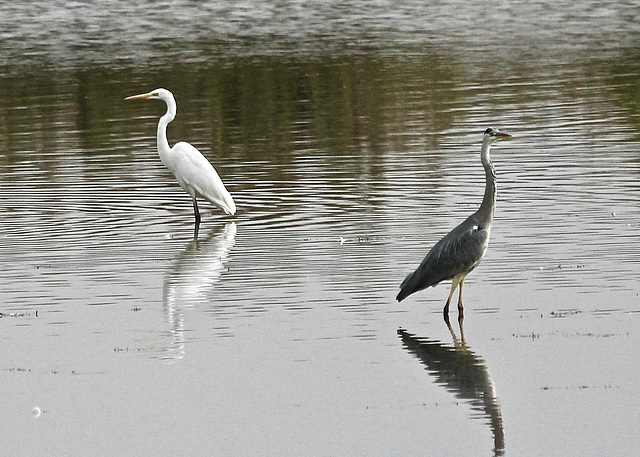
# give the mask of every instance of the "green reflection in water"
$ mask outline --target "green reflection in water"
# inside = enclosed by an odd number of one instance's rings
[[[156,107],[129,105],[122,102],[125,96],[163,86],[173,91],[178,101],[178,116],[169,129],[170,142],[191,141],[216,163],[232,169],[246,162],[265,162],[273,180],[294,179],[286,165],[301,157],[331,157],[347,173],[380,173],[380,158],[389,151],[401,152],[415,148],[412,140],[436,142],[431,134],[448,128],[454,122],[455,112],[446,108],[461,95],[455,90],[456,66],[435,55],[409,59],[372,54],[299,59],[286,57],[242,58],[226,60],[203,66],[176,64],[168,69],[153,68],[147,72],[129,69],[113,70],[91,67],[66,73],[34,72],[19,77],[9,76],[0,82],[0,91],[5,101],[1,110],[0,140],[2,179],[7,179],[9,166],[27,160],[35,162],[33,173],[43,180],[53,180],[72,153],[78,167],[84,159],[108,167],[118,167],[121,174],[135,176],[135,170],[129,168],[136,150],[154,148],[155,123],[165,108],[160,104]],[[86,170],[89,177],[102,170]]]

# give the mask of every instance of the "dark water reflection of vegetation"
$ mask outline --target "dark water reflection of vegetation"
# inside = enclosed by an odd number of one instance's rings
[[[507,61],[468,64],[457,54],[426,47],[421,54],[385,53],[379,50],[307,55],[226,56],[203,63],[185,62],[162,66],[112,68],[93,65],[55,69],[26,66],[23,73],[7,72],[0,82],[0,94],[4,102],[0,108],[0,180],[29,180],[35,187],[64,181],[70,165],[81,172],[84,181],[112,179],[115,174],[125,180],[145,180],[139,168],[140,151],[153,152],[156,120],[165,108],[159,104],[125,103],[123,97],[158,87],[170,88],[178,100],[178,116],[168,129],[171,144],[184,139],[199,147],[226,175],[240,176],[247,190],[258,183],[278,182],[282,189],[302,179],[305,173],[331,169],[335,188],[349,189],[345,182],[374,182],[386,172],[385,158],[391,153],[412,156],[414,151],[426,151],[431,160],[402,164],[429,172],[439,170],[440,138],[468,123],[483,125],[497,121],[502,125],[519,125],[530,133],[560,126],[565,120],[550,118],[545,110],[561,95],[561,110],[575,102],[593,118],[576,121],[592,122],[608,104],[617,103],[616,111],[637,131],[626,138],[639,137],[640,88],[636,80],[640,72],[632,51],[624,51],[628,58],[613,60],[585,54],[580,65],[536,67],[537,61]],[[315,161],[321,168],[300,166]],[[143,160],[158,161],[151,153]],[[607,125],[595,123],[594,128],[605,129]]]
[[[443,64],[438,56],[422,57],[418,59],[384,58],[375,55],[347,56],[301,60],[274,57],[237,59],[203,67],[176,64],[172,68],[141,73],[130,69],[106,70],[95,67],[61,73],[45,71],[3,78],[0,91],[5,102],[1,110],[0,143],[6,164],[42,153],[39,167],[53,172],[62,156],[74,152],[80,154],[111,149],[112,163],[123,162],[113,151],[119,150],[121,139],[153,135],[154,130],[136,131],[142,124],[133,120],[137,116],[148,117],[148,124],[153,124],[164,108],[123,103],[125,95],[162,86],[172,89],[178,101],[178,120],[171,125],[169,133],[171,143],[185,138],[202,148],[212,148],[219,160],[228,161],[230,166],[247,161],[265,161],[276,164],[290,163],[296,155],[311,150],[320,153],[329,151],[337,159],[350,157],[357,150],[366,163],[345,161],[356,167],[375,167],[376,158],[389,149],[402,150],[408,147],[405,141],[397,140],[415,119],[417,112],[425,131],[440,131],[450,127],[456,114],[445,107],[457,99],[455,65]],[[292,177],[272,176],[273,180]]]
[[[378,156],[389,150],[402,151],[412,147],[405,133],[418,125],[424,137],[436,142],[430,133],[443,131],[455,124],[456,104],[465,91],[473,91],[475,75],[465,75],[464,65],[436,54],[409,57],[387,56],[373,53],[310,58],[280,57],[242,57],[217,61],[209,65],[175,64],[170,68],[130,69],[111,70],[93,67],[58,72],[53,70],[31,71],[19,76],[8,74],[0,83],[0,94],[4,101],[0,114],[0,144],[6,165],[26,154],[46,152],[40,167],[55,169],[56,153],[69,153],[70,147],[79,153],[118,147],[117,140],[151,132],[134,132],[138,127],[131,116],[158,116],[163,108],[158,106],[150,113],[149,108],[122,103],[124,96],[161,86],[171,88],[178,100],[179,118],[170,128],[170,140],[188,139],[206,148],[210,147],[231,165],[240,161],[264,160],[278,164],[291,163],[295,154],[308,150],[329,152],[337,158],[350,156],[356,151],[366,159]],[[615,62],[591,60],[571,72],[584,72],[566,80],[552,81],[571,94],[575,85],[605,75],[633,123],[640,108],[640,88],[634,82],[638,69],[633,58]],[[544,75],[527,74],[530,69],[525,64],[510,70],[519,84],[508,88],[522,103],[533,102],[540,94],[532,93],[528,86]],[[486,86],[505,84],[500,71],[489,70],[482,78]],[[577,99],[583,94],[578,90],[573,94]]]

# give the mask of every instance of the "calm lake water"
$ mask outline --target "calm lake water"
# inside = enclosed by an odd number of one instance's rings
[[[152,455],[239,455],[629,456],[638,450],[640,351],[640,10],[634,2],[521,2],[315,1],[255,2],[239,2],[97,2],[38,2],[0,6],[0,328],[3,448],[12,455],[129,456]],[[394,299],[400,283],[439,238],[479,206],[485,181],[479,157],[482,132],[492,125],[514,136],[494,146],[492,154],[498,177],[498,200],[489,253],[467,280],[464,330],[446,327],[441,315],[449,284],[423,291],[398,304]],[[124,102],[125,97],[160,87],[174,91],[179,115],[169,128],[169,142],[190,141],[212,161],[239,206],[231,218],[202,201],[200,235],[194,240],[191,201],[156,157],[155,128],[165,104],[155,101]]]

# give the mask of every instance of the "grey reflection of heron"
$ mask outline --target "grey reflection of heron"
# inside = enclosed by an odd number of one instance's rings
[[[173,147],[169,146],[166,133],[168,124],[175,118],[177,108],[174,96],[170,91],[160,88],[148,93],[127,97],[126,100],[143,99],[156,99],[164,101],[167,106],[167,112],[159,120],[157,132],[157,143],[158,153],[162,162],[175,176],[179,184],[192,198],[196,227],[201,222],[196,197],[200,196],[221,209],[227,214],[233,215],[236,211],[236,206],[232,197],[225,187],[217,172],[208,160],[191,144],[184,142],[176,143]]]
[[[452,279],[452,286],[444,308],[445,319],[448,315],[450,302],[455,290],[459,285],[459,299],[458,304],[459,318],[462,322],[463,316],[462,291],[465,279],[468,273],[478,266],[485,254],[488,247],[496,197],[496,183],[495,172],[490,157],[490,148],[495,141],[512,136],[493,128],[488,128],[484,133],[481,151],[481,161],[485,171],[486,183],[483,200],[478,210],[436,243],[423,260],[419,267],[402,282],[397,300],[401,301],[413,293],[437,284],[444,280]]]
[[[199,240],[193,239],[175,260],[164,281],[163,296],[165,319],[170,325],[170,334],[171,340],[162,351],[161,359],[168,361],[174,361],[184,356],[184,309],[195,304],[209,302],[208,295],[214,284],[218,281],[234,245],[237,228],[235,222],[228,222],[205,239]]]
[[[454,394],[458,398],[469,402],[473,410],[479,412],[481,417],[487,420],[493,434],[494,444],[493,452],[496,457],[504,455],[505,444],[503,422],[500,406],[496,395],[494,383],[483,359],[474,354],[468,347],[463,337],[461,343],[457,339],[453,331],[449,325],[454,341],[453,347],[436,340],[424,337],[418,337],[401,328],[397,332],[403,342],[405,349],[414,354],[425,366],[427,371],[435,377],[435,381]]]

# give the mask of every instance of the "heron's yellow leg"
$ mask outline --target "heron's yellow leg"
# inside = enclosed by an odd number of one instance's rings
[[[455,290],[461,282],[461,281],[464,282],[464,279],[466,275],[458,275],[453,278],[450,292],[446,303],[444,309],[444,316],[448,315],[449,311],[449,306],[453,295]]]
[[[449,309],[450,302],[455,290],[457,284],[455,280],[452,283],[450,292],[444,308],[443,314],[447,317],[448,317]]]
[[[460,279],[459,284],[459,291],[458,312],[458,319],[461,326],[461,324],[464,316],[463,305],[462,299],[463,287],[466,277],[466,275]]]

